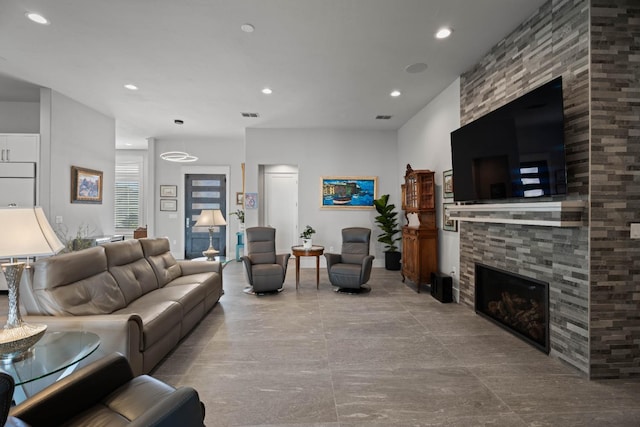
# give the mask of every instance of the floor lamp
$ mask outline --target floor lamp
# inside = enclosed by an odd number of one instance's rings
[[[19,303],[19,286],[26,262],[14,262],[14,258],[25,258],[55,254],[64,248],[49,224],[42,209],[38,207],[23,208],[9,207],[0,209],[0,258],[10,258],[12,262],[2,264],[2,269],[7,280],[9,309],[6,324],[0,331],[0,359],[12,359],[27,350],[39,340],[47,329],[47,325],[37,324],[32,325],[23,322],[20,314]]]
[[[206,256],[208,261],[214,261],[216,255],[220,252],[213,248],[213,237],[214,227],[227,225],[222,212],[218,209],[213,210],[202,210],[200,215],[194,227],[208,227],[209,233],[209,248],[205,251],[203,251],[203,255]]]

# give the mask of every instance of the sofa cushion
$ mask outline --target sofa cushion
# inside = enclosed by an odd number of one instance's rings
[[[180,304],[174,301],[163,301],[153,297],[154,292],[144,295],[134,301],[124,308],[114,313],[117,314],[138,314],[142,320],[143,326],[143,351],[149,348],[158,341],[171,330],[175,328],[180,330],[182,315],[182,310]]]
[[[107,267],[110,273],[113,275],[121,289],[127,304],[145,294],[153,290],[158,289],[158,282],[155,274],[150,264],[144,257],[142,247],[138,240],[127,240],[125,241],[110,243],[103,245],[107,259]]]
[[[126,306],[125,298],[114,278],[107,270],[107,263],[104,248],[99,246],[72,253],[58,255],[40,260],[33,264],[33,295],[42,312],[49,315],[84,315],[107,314],[111,313]]]
[[[162,287],[182,274],[180,267],[171,253],[168,238],[147,238],[145,239],[139,239],[145,257],[151,265],[156,276],[160,287]]]
[[[273,289],[273,283],[283,283],[284,279],[284,270],[279,264],[257,264],[252,266],[253,288],[258,291],[266,287]]]
[[[220,286],[220,274],[216,272],[203,273],[193,274],[185,276],[181,276],[173,280],[166,285],[165,288],[195,284],[197,284],[205,289],[206,295],[216,292]]]

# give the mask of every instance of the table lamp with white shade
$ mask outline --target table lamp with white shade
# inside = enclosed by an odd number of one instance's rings
[[[6,325],[0,331],[0,359],[10,359],[16,357],[34,345],[42,336],[47,329],[46,325],[31,325],[23,322],[20,314],[19,303],[19,287],[23,271],[25,267],[25,262],[15,262],[15,258],[28,258],[38,256],[52,255],[62,250],[64,246],[57,237],[47,220],[42,208],[38,207],[21,208],[17,207],[0,208],[0,258],[10,258],[11,262],[2,264],[2,269],[6,277],[8,292],[9,308]]]
[[[208,227],[209,233],[209,248],[205,251],[203,251],[203,255],[206,256],[208,261],[214,261],[216,255],[220,252],[213,248],[213,237],[214,227],[219,226],[223,226],[227,224],[223,215],[220,209],[214,209],[212,210],[202,210],[200,215],[194,227]]]

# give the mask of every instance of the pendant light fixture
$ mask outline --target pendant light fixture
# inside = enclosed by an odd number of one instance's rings
[[[198,157],[189,154],[189,153],[182,151],[168,151],[160,154],[160,158],[167,161],[183,163],[198,161]],[[176,119],[174,121],[175,124],[180,125],[184,124],[184,120]]]

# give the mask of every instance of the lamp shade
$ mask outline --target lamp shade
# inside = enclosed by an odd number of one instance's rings
[[[213,210],[202,210],[200,215],[197,221],[194,226],[197,227],[209,227],[226,225],[226,222],[222,213],[218,208]]]
[[[0,209],[0,258],[41,256],[54,254],[65,248],[51,227],[41,207],[33,207],[25,208],[9,207]]]

